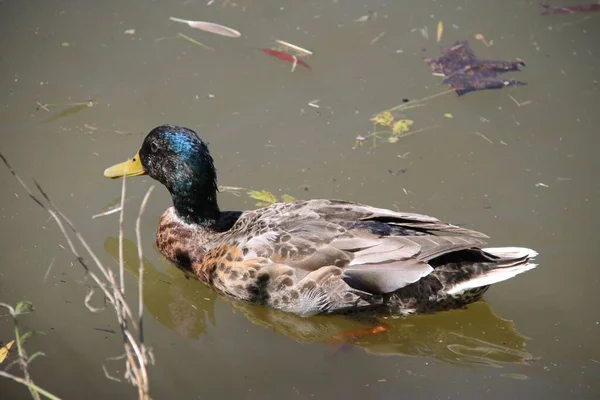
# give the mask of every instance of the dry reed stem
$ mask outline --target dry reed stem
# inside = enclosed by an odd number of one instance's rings
[[[138,246],[138,256],[140,261],[139,272],[138,315],[137,323],[130,308],[125,299],[123,244],[124,231],[123,227],[126,184],[125,178],[123,182],[119,222],[119,282],[115,277],[112,270],[104,266],[87,242],[69,219],[54,204],[39,184],[34,181],[36,187],[47,203],[47,206],[32,192],[0,152],[0,157],[8,169],[18,182],[27,192],[31,199],[44,209],[54,219],[67,242],[72,253],[86,272],[100,288],[113,307],[122,332],[125,352],[126,366],[125,379],[137,387],[139,399],[149,399],[149,384],[146,366],[154,358],[145,346],[142,323],[143,307],[143,255],[140,230],[141,218],[146,206],[153,187],[149,188],[140,207],[136,223],[136,234]],[[104,278],[103,280],[91,270],[84,258],[79,254],[65,226],[65,222],[92,259]],[[5,373],[0,374],[21,383],[26,383],[34,398],[38,399],[38,388],[44,396],[51,394],[44,391],[33,384],[26,369],[25,362],[24,379]],[[93,291],[89,291],[84,302],[89,311],[98,311],[89,304]],[[138,340],[129,329],[129,324],[138,332]],[[20,358],[23,350],[17,340]]]

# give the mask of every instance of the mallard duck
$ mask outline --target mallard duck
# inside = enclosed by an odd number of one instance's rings
[[[182,268],[192,271],[198,278],[225,295],[304,316],[365,310],[387,312],[403,316],[462,307],[481,298],[491,284],[506,280],[536,267],[531,261],[537,254],[534,250],[518,247],[482,248],[486,234],[447,223],[426,215],[388,210],[347,201],[319,199],[281,203],[250,211],[221,211],[217,203],[217,175],[207,144],[191,129],[173,125],[164,125],[155,128],[147,135],[138,153],[131,159],[106,169],[103,174],[109,178],[147,174],[164,185],[172,196],[173,205],[161,217],[156,238],[158,247],[165,257]]]

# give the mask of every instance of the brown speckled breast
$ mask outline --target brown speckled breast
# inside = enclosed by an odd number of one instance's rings
[[[163,255],[172,262],[183,268],[195,272],[201,279],[205,278],[198,271],[194,271],[193,265],[201,265],[205,252],[204,244],[206,243],[211,232],[195,225],[188,224],[183,221],[176,215],[173,206],[165,211],[160,220],[156,238],[158,248]]]

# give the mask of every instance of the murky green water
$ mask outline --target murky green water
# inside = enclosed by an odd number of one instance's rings
[[[484,302],[459,311],[388,321],[393,329],[381,335],[362,338],[353,348],[333,350],[331,337],[342,330],[363,328],[359,323],[340,318],[302,319],[221,298],[162,259],[153,244],[159,216],[171,201],[165,189],[157,186],[142,223],[146,266],[146,340],[154,349],[157,364],[150,369],[152,398],[417,398],[598,398],[600,365],[599,268],[597,239],[599,192],[596,147],[600,113],[599,57],[600,13],[542,17],[537,2],[513,1],[290,1],[216,1],[208,7],[205,1],[92,1],[0,2],[0,150],[27,181],[33,176],[80,229],[104,262],[115,264],[118,220],[116,215],[91,219],[120,197],[120,184],[102,177],[103,168],[134,154],[147,131],[162,123],[176,123],[195,129],[210,142],[221,184],[288,194],[298,198],[338,198],[432,215],[489,233],[492,246],[519,245],[538,249],[540,268],[490,289]],[[47,332],[27,343],[30,351],[43,350],[48,356],[34,361],[31,371],[38,384],[65,398],[135,398],[132,387],[105,379],[102,363],[115,375],[122,375],[122,364],[105,360],[123,351],[113,313],[91,314],[82,303],[86,293],[83,273],[71,257],[57,227],[2,167],[0,171],[0,255],[0,300],[12,304],[25,299],[33,301],[37,312],[22,318],[23,327]],[[438,126],[373,148],[370,139],[354,150],[355,138],[373,130],[369,117],[406,99],[416,100],[446,90],[422,60],[440,55],[435,36],[438,21],[444,21],[443,45],[467,39],[479,57],[487,59],[525,59],[528,67],[509,76],[527,82],[528,86],[472,93],[461,98],[449,93],[406,112],[403,117],[414,121],[413,130]],[[137,260],[133,229],[135,210],[151,180],[145,177],[130,181],[126,251],[129,294],[135,294]],[[310,70],[268,57],[258,49],[271,46],[276,38],[313,50]],[[239,30],[244,36],[235,40],[204,33],[168,21],[169,16],[218,22]],[[254,208],[257,201],[225,191],[220,196],[221,209]],[[19,385],[1,380],[2,398],[25,398],[29,393]],[[12,339],[12,323],[4,317],[0,321],[0,341]],[[212,52],[177,37],[179,31],[217,50]],[[487,47],[472,37],[479,32],[494,45]],[[94,106],[50,106],[91,100]],[[353,21],[371,13],[374,18],[362,23]],[[428,26],[428,40],[417,30]],[[48,105],[49,112],[37,108],[36,102]],[[318,109],[307,105],[318,98]]]

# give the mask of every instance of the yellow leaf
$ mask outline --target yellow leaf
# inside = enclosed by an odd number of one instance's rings
[[[248,195],[252,198],[268,204],[278,203],[278,200],[276,196],[270,192],[265,190],[261,190],[263,191],[252,191],[248,192]]]
[[[282,197],[282,201],[285,203],[290,203],[296,201],[296,199],[292,196],[287,194],[283,194]]]
[[[393,125],[392,132],[397,135],[409,131],[411,125],[412,126],[414,122],[414,121],[404,119],[406,120],[400,120],[398,121]]]
[[[392,114],[388,111],[384,111],[374,116],[371,120],[373,122],[377,125],[385,126],[389,126],[391,127],[394,121],[394,118]]]
[[[447,118],[452,119],[453,117],[454,116],[450,113],[446,113],[443,115]]]
[[[441,20],[438,24],[437,29],[437,42],[440,42],[443,32],[444,26],[443,28],[443,23]]]
[[[15,341],[14,339],[4,346],[5,347],[0,348],[0,363],[2,363],[6,358],[9,352]]]
[[[388,142],[391,143],[396,143],[398,141],[398,137],[396,136],[391,136],[388,138]]]

